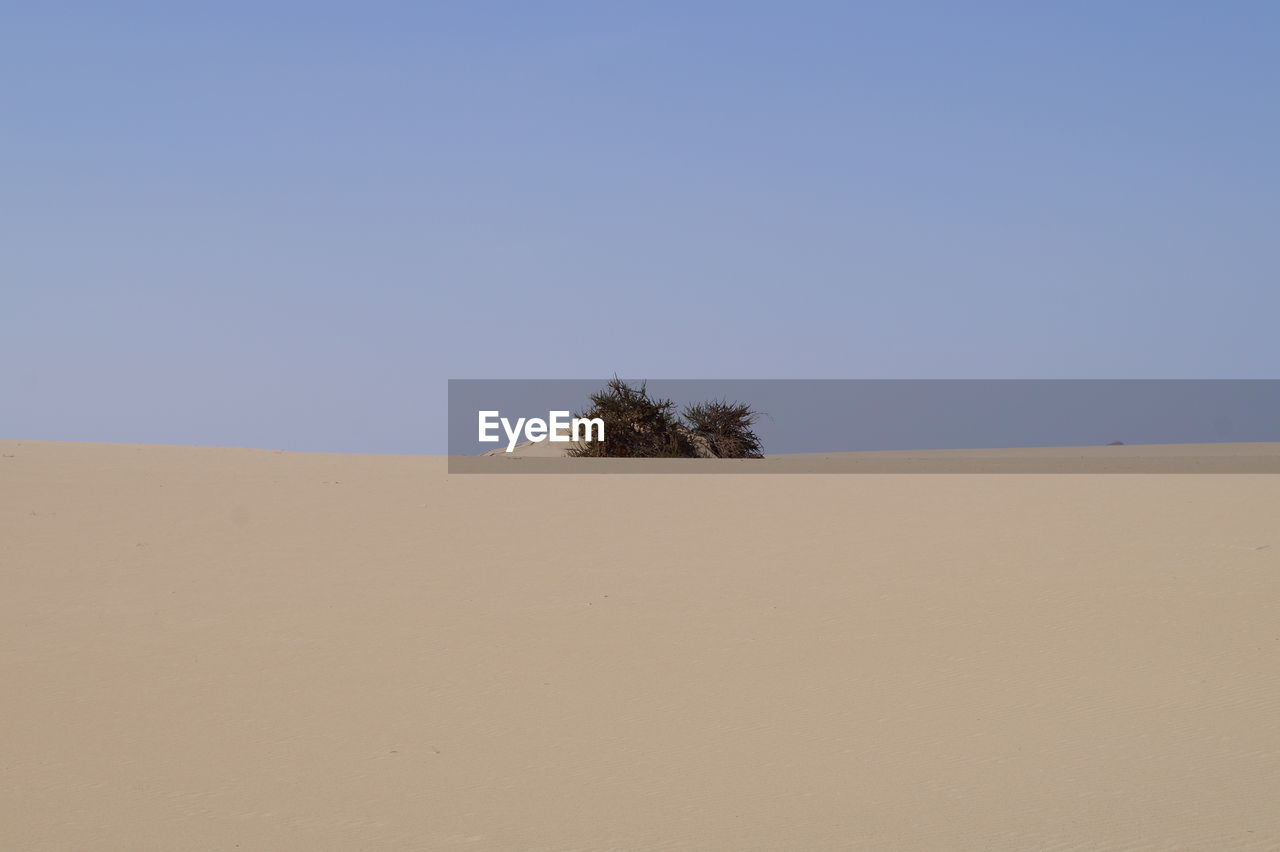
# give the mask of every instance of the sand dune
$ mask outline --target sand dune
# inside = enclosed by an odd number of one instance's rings
[[[1280,840],[1280,475],[448,476],[444,458],[299,454],[252,450],[0,441],[0,719],[0,848],[29,850],[678,849],[1278,849]]]
[[[709,473],[970,473],[1257,473],[1280,474],[1280,443],[1163,444],[1159,445],[1050,447],[985,449],[886,451],[770,455],[762,459],[620,459],[566,458],[560,445],[545,443],[517,445],[511,453],[499,449],[476,456],[450,456],[449,471],[455,473]]]

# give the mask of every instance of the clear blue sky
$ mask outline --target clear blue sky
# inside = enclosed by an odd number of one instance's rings
[[[0,29],[0,437],[241,445],[307,450],[443,452],[446,379],[487,377],[818,378],[1275,378],[1280,360],[1280,50],[1280,5],[1272,3],[609,3],[41,3],[9,4]]]

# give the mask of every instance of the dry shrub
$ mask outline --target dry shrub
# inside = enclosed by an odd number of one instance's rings
[[[580,457],[669,458],[673,457],[762,458],[762,446],[752,427],[760,416],[749,405],[721,400],[689,406],[679,415],[672,400],[650,398],[645,381],[634,386],[616,376],[600,391],[589,396],[591,406],[588,411],[575,417],[603,419],[605,440],[585,442],[570,449],[569,455]]]

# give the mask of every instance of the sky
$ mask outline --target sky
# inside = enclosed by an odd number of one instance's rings
[[[5,8],[0,39],[0,437],[405,453],[445,451],[447,379],[504,378],[1275,378],[1280,359],[1280,97],[1279,5],[1270,3],[426,2],[27,3]]]

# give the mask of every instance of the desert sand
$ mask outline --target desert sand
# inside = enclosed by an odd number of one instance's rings
[[[448,459],[448,470],[453,473],[643,473],[783,473],[929,473],[1261,473],[1280,474],[1280,443],[1163,444],[1159,445],[1047,447],[986,449],[886,451],[771,455],[762,459],[714,460],[685,458],[665,459],[619,459],[567,458],[563,446],[544,442],[518,444],[511,453],[500,449],[473,456],[455,456]]]
[[[1215,473],[524,476],[449,475],[444,457],[328,455],[232,449],[0,441],[0,720],[0,848],[5,850],[1264,849],[1280,849],[1280,475]],[[1106,458],[1120,466],[1150,450],[1116,446]],[[1194,459],[1233,453],[1208,446]]]

